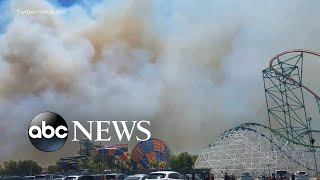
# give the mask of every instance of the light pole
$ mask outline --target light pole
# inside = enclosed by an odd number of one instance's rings
[[[33,165],[32,167],[32,162],[30,163],[31,165],[30,176],[32,176],[32,169]]]
[[[104,174],[104,170],[103,172],[104,168],[103,165],[104,161],[104,157],[106,152],[105,153],[106,149],[104,148],[102,149],[101,162],[101,173]]]
[[[101,172],[103,175],[103,156],[101,156]]]
[[[309,134],[309,138],[313,153],[314,157],[315,165],[316,176],[318,176],[318,170],[316,156],[316,152],[314,146],[315,139],[312,137],[311,124],[311,122],[312,118],[310,117],[307,118],[308,122],[309,128],[308,128],[310,133]]]

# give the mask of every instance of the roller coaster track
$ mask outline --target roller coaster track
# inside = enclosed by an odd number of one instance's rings
[[[297,141],[292,140],[286,137],[286,136],[279,132],[272,129],[267,126],[261,124],[255,123],[245,123],[233,128],[228,130],[223,133],[224,134],[228,133],[231,130],[244,130],[255,131],[255,129],[251,128],[253,126],[262,127],[268,130],[274,134],[276,136],[281,138],[282,140],[290,142],[296,145],[300,145],[304,147],[310,147],[310,145],[304,144]],[[312,132],[320,133],[320,131],[316,130],[311,130],[311,131],[307,131],[303,133],[300,134],[303,135],[307,133],[312,131]],[[320,146],[315,145],[315,146],[312,147],[319,148],[320,148]]]
[[[308,117],[304,99],[303,89],[314,97],[316,101],[319,112],[320,114],[320,96],[308,87],[302,83],[303,67],[304,55],[306,54],[313,55],[317,57],[320,57],[319,53],[312,51],[300,49],[293,49],[295,50],[285,51],[278,54],[271,59],[269,63],[269,67],[263,71],[263,75],[265,90],[266,100],[268,111],[269,123],[269,127],[286,135],[289,142],[314,148],[312,144],[313,139],[311,134],[309,134],[309,139],[305,138],[302,138],[301,134],[311,133],[310,117]],[[288,54],[299,54],[288,58]]]
[[[275,69],[273,64],[277,59],[279,64],[280,63],[282,62],[279,59],[280,56],[294,52],[305,53],[314,55],[320,57],[320,54],[316,52],[308,50],[298,49],[293,49],[295,50],[285,51],[283,52],[278,54],[271,59],[270,62],[269,66],[273,71],[279,75],[286,77],[287,76],[283,74]],[[316,93],[306,86],[294,79],[290,77],[287,77],[290,81],[299,85],[303,88],[309,92],[315,97],[317,101],[319,106],[320,96],[316,94]]]
[[[316,170],[307,166],[306,166],[298,161],[293,157],[285,151],[276,143],[275,144],[274,140],[258,130],[257,129],[263,128],[269,131],[275,136],[279,137],[283,140],[285,140],[281,142],[285,143],[285,141],[294,143],[294,144],[303,146],[304,147],[309,147],[308,145],[293,141],[280,133],[264,125],[256,123],[245,123],[233,128],[228,130],[223,133],[222,134],[218,139],[222,139],[229,138],[225,135],[233,131],[244,130],[246,130],[254,132],[267,139],[272,143],[274,147],[275,147],[284,154],[295,163],[307,169],[308,170],[314,171]],[[320,133],[320,131],[316,130],[312,130],[312,132]],[[319,148],[320,148],[320,146],[313,146]]]
[[[291,167],[294,171],[302,167],[310,171],[317,172],[317,164],[316,160],[318,156],[316,149],[320,148],[320,143],[314,144],[312,133],[320,138],[320,130],[312,130],[304,102],[303,88],[315,98],[320,113],[320,96],[308,87],[302,83],[302,71],[304,54],[308,54],[320,57],[319,53],[312,51],[300,49],[293,49],[295,50],[285,51],[276,55],[270,60],[268,69],[263,70],[264,83],[269,121],[269,126],[256,123],[245,123],[224,132],[218,138],[215,142],[202,150],[197,159],[195,166],[199,168],[210,167],[213,172],[220,173],[230,168],[235,172],[239,171],[238,166],[246,166],[247,170],[257,171],[261,171],[261,167],[272,164],[272,168]],[[293,57],[287,58],[290,53],[300,54]],[[286,162],[291,164],[286,166]]]
[[[290,139],[269,127],[258,123],[245,123],[228,130],[222,133],[212,145],[210,145],[202,150],[197,159],[195,166],[197,168],[211,168],[213,173],[220,173],[223,171],[230,171],[239,174],[239,171],[244,171],[238,166],[244,166],[244,169],[257,173],[263,173],[264,169],[267,165],[271,165],[272,170],[290,168],[287,170],[294,171],[304,169],[308,171],[316,172],[316,169],[312,160],[313,152],[311,152],[309,146],[305,144],[297,142],[291,142],[296,144],[293,146],[289,143]],[[320,131],[312,130],[315,133],[320,133]],[[305,135],[305,133],[300,135]]]

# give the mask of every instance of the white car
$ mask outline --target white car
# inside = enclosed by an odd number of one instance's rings
[[[163,179],[169,180],[170,179],[177,179],[184,180],[184,178],[180,173],[173,171],[156,171],[158,172],[153,172],[149,174],[149,175],[146,179],[146,180]]]
[[[308,180],[309,179],[308,174],[304,171],[299,171],[295,172],[295,179],[298,180]]]
[[[124,180],[144,180],[148,177],[147,176],[146,174],[134,174],[136,175],[131,175],[126,177]]]
[[[24,176],[24,177],[32,180],[35,179],[35,176]]]
[[[56,178],[63,178],[63,176],[62,175],[52,174],[41,174],[37,175],[33,178],[36,180],[52,180]]]

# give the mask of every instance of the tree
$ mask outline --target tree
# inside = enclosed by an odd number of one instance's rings
[[[88,167],[90,172],[95,173],[101,173],[101,157],[99,155],[95,154],[93,155],[89,158]]]
[[[101,173],[102,170],[106,170],[109,169],[119,171],[117,170],[124,169],[126,166],[127,168],[126,163],[130,163],[128,162],[124,162],[120,159],[113,155],[109,155],[103,156],[97,154],[93,154],[88,160],[89,161],[84,164],[86,165],[82,164],[79,165],[85,168],[88,168],[90,173]]]
[[[0,166],[0,177],[3,173],[3,168],[4,167]]]
[[[59,169],[57,165],[50,165],[48,168],[48,172],[49,174],[53,174],[59,172]]]
[[[4,162],[4,166],[1,170],[3,175],[14,175],[23,176],[37,174],[41,173],[42,169],[36,162],[31,160],[27,160],[21,161],[22,160],[17,161],[13,161],[12,160]]]
[[[177,169],[179,166],[178,156],[177,156],[173,154],[173,156],[172,154],[169,161],[170,169]]]
[[[186,152],[184,152],[177,155],[172,155],[170,159],[170,168],[176,170],[180,170],[191,169],[193,166],[195,162],[197,157],[196,155],[192,155]]]

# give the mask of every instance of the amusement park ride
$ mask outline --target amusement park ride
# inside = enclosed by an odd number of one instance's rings
[[[263,75],[268,117],[268,125],[264,125],[256,123],[246,123],[226,131],[210,146],[202,150],[197,159],[195,166],[197,168],[210,168],[213,173],[218,174],[225,172],[232,173],[238,175],[245,170],[250,171],[255,175],[267,174],[278,169],[286,170],[289,172],[294,172],[298,170],[306,170],[312,175],[318,175],[319,171],[320,151],[320,131],[312,129],[311,123],[312,117],[316,116],[315,121],[319,120],[319,116],[312,113],[312,110],[317,109],[317,113],[320,113],[320,98],[317,94],[304,84],[303,77],[304,60],[320,59],[320,54],[312,51],[298,49],[298,50],[285,51],[273,57],[270,61],[269,67],[262,71]],[[304,101],[307,95],[313,97],[313,101]],[[310,107],[305,104],[311,104]]]
[[[129,163],[132,168],[131,169],[125,169],[128,171],[132,171],[137,172],[138,170],[142,171],[146,171],[153,168],[156,169],[163,169],[167,168],[168,163],[170,155],[170,151],[166,144],[162,141],[155,138],[148,139],[150,140],[139,142],[133,149],[129,157],[127,144],[116,144],[108,146],[96,145],[88,139],[81,139],[79,143],[80,143],[80,150],[78,153],[79,155],[69,157],[65,158],[61,158],[59,162],[62,167],[66,170],[75,170],[73,171],[83,172],[84,170],[79,167],[78,162],[80,160],[86,160],[95,153],[100,156],[102,161],[109,156],[116,156],[120,161]],[[153,164],[158,161],[157,165]],[[103,172],[103,166],[101,166],[102,170]]]
[[[303,70],[305,60],[320,59],[320,54],[312,51],[302,50],[297,50],[285,51],[273,57],[270,61],[269,67],[262,71],[264,83],[264,87],[267,107],[268,121],[267,125],[255,123],[245,123],[226,131],[208,147],[201,150],[195,163],[194,168],[199,169],[210,169],[212,173],[217,176],[222,175],[226,172],[239,176],[243,171],[249,171],[255,176],[266,174],[279,170],[286,170],[291,173],[300,170],[305,170],[311,175],[318,175],[320,164],[320,130],[314,130],[311,125],[311,120],[318,121],[320,110],[320,96],[305,85]],[[84,159],[95,153],[102,157],[110,155],[120,156],[122,160],[132,163],[131,165],[135,171],[138,167],[148,170],[152,167],[153,162],[161,162],[156,168],[161,169],[167,168],[170,155],[170,150],[163,141],[154,138],[143,142],[138,143],[133,149],[130,155],[127,154],[128,149],[124,146],[106,146],[96,145],[87,139],[80,140],[80,152],[77,156],[60,159],[61,166],[76,167],[76,161],[80,159]],[[311,98],[306,101],[307,96]]]

